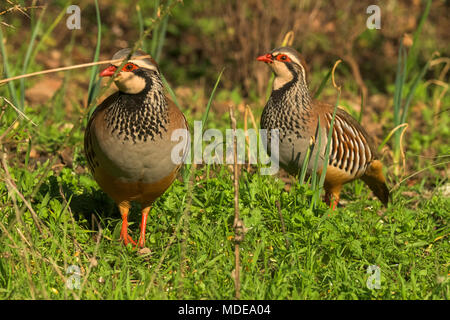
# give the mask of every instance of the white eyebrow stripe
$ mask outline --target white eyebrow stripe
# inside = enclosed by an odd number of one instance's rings
[[[301,65],[300,61],[293,55],[290,54],[285,52],[276,52],[272,53],[272,54],[274,58],[275,57],[279,55],[280,54],[281,54],[285,55],[294,62],[300,65]]]
[[[146,60],[138,59],[140,60],[134,59],[130,59],[128,62],[132,63],[138,66],[139,67],[146,68],[151,70],[158,71],[155,65],[154,64],[150,64],[145,61]],[[121,61],[120,63],[114,64],[117,68],[118,67],[121,65]]]
[[[294,56],[288,55],[289,58],[296,63],[301,66],[301,62]]]
[[[140,67],[141,67],[153,70],[157,70],[156,66],[154,64],[150,64],[148,63],[144,60],[131,60],[129,61],[136,65]]]

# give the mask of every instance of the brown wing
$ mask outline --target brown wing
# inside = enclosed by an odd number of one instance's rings
[[[186,129],[187,131],[188,139],[187,143],[188,143],[187,147],[184,149],[184,153],[182,156],[182,163],[184,163],[186,157],[189,153],[190,145],[190,137],[189,126],[187,121],[184,115],[175,104],[173,101],[167,98],[168,103],[169,119],[171,119],[170,126],[170,135],[174,130],[179,129]],[[181,166],[181,165],[176,169],[179,170]]]
[[[84,140],[84,150],[87,161],[88,166],[90,170],[94,175],[95,169],[100,165],[96,160],[95,153],[93,149],[93,144],[91,132],[94,119],[98,117],[103,115],[105,109],[114,102],[117,98],[119,92],[116,92],[105,99],[101,104],[96,107],[89,120],[85,131]]]
[[[329,165],[344,172],[354,179],[364,174],[368,166],[376,157],[376,152],[372,140],[356,120],[343,110],[338,108],[335,116],[330,145]],[[326,112],[325,116],[327,124],[327,133],[330,127],[332,119],[332,112]]]

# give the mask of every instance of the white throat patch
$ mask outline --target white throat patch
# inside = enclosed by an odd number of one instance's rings
[[[293,79],[293,76],[291,72],[287,67],[285,63],[275,60],[271,65],[276,77],[275,78],[273,84],[273,90],[276,90],[282,87],[287,83]],[[306,71],[303,66],[301,62],[297,57],[293,55],[286,52],[274,52],[273,55],[276,56],[279,54],[286,54],[291,61],[299,66],[301,70],[298,74],[306,85]]]
[[[277,90],[285,85],[285,84],[293,79],[293,76],[289,69],[288,69],[284,63],[274,61],[273,66],[272,65],[273,70],[275,73],[275,78],[273,84],[273,90]]]
[[[120,91],[131,94],[136,94],[142,91],[145,87],[146,83],[145,79],[136,75],[132,72],[128,72],[122,71],[115,77],[114,81],[116,85],[119,89]]]

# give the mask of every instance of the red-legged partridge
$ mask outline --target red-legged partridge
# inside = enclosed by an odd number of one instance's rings
[[[280,47],[256,59],[266,63],[273,69],[275,76],[271,95],[263,111],[261,118],[261,128],[269,130],[274,129],[279,129],[279,164],[291,174],[298,174],[301,169],[308,150],[312,150],[308,167],[308,173],[312,173],[314,160],[319,151],[318,174],[322,171],[328,134],[333,115],[334,106],[311,99],[307,83],[306,63],[302,56],[292,48],[286,47]],[[382,163],[378,159],[377,150],[370,136],[358,122],[342,109],[337,108],[334,121],[330,145],[330,152],[324,185],[326,202],[334,209],[339,202],[342,185],[358,178],[362,179],[386,207],[389,200],[389,193],[382,170]],[[319,137],[321,137],[319,150]]]
[[[172,141],[171,135],[174,130],[181,129],[187,133],[184,141],[188,141],[188,126],[184,116],[174,103],[165,96],[162,81],[157,63],[145,53],[139,50],[135,52],[124,66],[116,74],[114,80],[119,90],[104,100],[94,111],[88,123],[85,133],[85,152],[89,168],[98,184],[118,205],[122,218],[122,226],[120,236],[125,245],[129,243],[143,247],[145,243],[145,233],[147,217],[154,201],[166,191],[175,179],[182,161],[173,161],[171,153],[178,141]],[[128,234],[128,216],[131,200],[142,204],[142,217],[140,229],[140,237],[137,244]],[[99,74],[103,77],[113,76],[122,62],[113,63]],[[132,50],[123,48],[113,56],[113,60],[126,58]]]

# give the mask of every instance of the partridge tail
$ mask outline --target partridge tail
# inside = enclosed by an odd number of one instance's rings
[[[365,173],[361,178],[369,187],[383,204],[387,207],[388,203],[390,199],[390,195],[389,191],[387,187],[385,178],[382,172],[382,164],[379,160],[375,160],[370,163]]]

